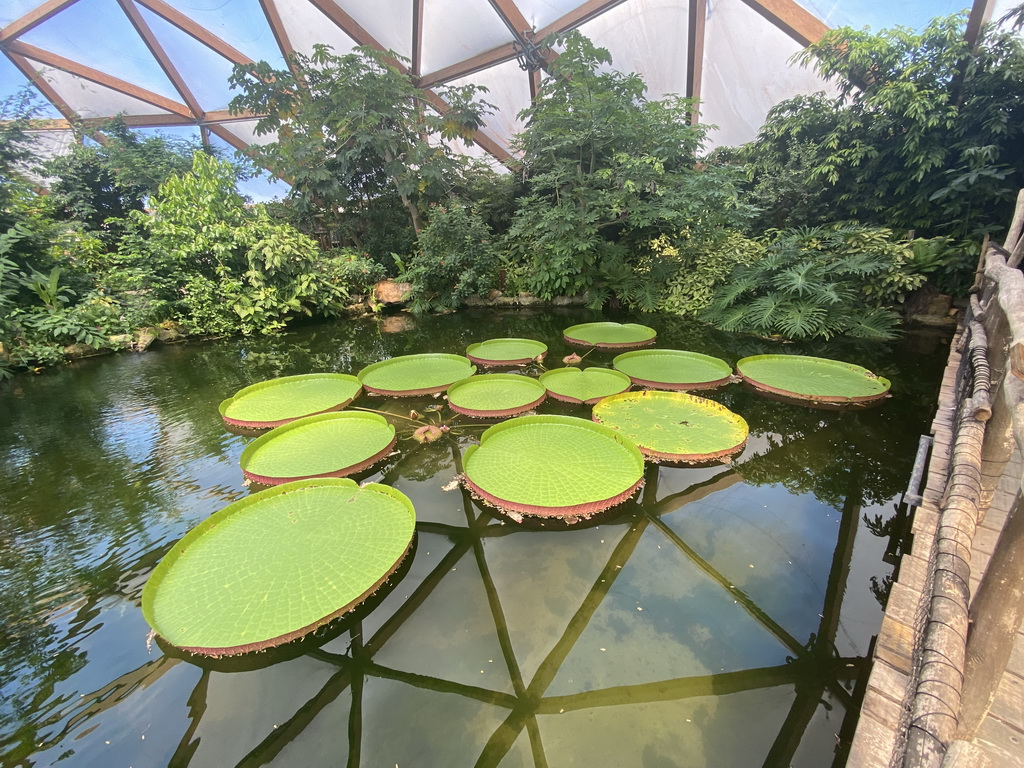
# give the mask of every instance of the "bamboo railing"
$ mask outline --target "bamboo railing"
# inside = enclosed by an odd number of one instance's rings
[[[1004,246],[985,241],[965,323],[959,337],[961,360],[957,378],[954,431],[948,478],[942,500],[937,534],[929,558],[930,583],[921,605],[903,753],[894,755],[891,765],[906,768],[955,768],[975,764],[968,747],[991,706],[1024,615],[1024,505],[1021,501],[1021,477],[1014,478],[1017,496],[988,567],[972,600],[970,595],[971,549],[976,527],[986,513],[1015,449],[1024,448],[1024,277],[1019,268],[1024,252],[1024,193],[1022,189]]]

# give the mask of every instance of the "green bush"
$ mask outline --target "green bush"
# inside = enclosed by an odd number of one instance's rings
[[[705,249],[685,242],[676,248],[666,243],[664,247],[672,249],[677,260],[673,274],[667,279],[665,292],[658,305],[659,310],[685,316],[696,316],[710,304],[716,290],[739,264],[749,264],[762,256],[765,250],[764,245],[737,233],[731,233]]]
[[[925,282],[925,276],[910,267],[914,254],[910,242],[893,240],[889,231],[884,229],[850,226],[812,228],[775,233],[761,259],[735,267],[726,282],[717,289],[713,301],[701,316],[721,329],[797,339],[828,338],[839,335],[879,339],[893,339],[900,318],[890,307]]]
[[[401,276],[411,284],[411,308],[414,312],[453,309],[464,303],[466,297],[475,294],[482,294],[497,286],[498,253],[492,241],[492,233],[477,212],[461,202],[453,202],[449,204],[432,206],[429,224],[420,233],[418,247]]]

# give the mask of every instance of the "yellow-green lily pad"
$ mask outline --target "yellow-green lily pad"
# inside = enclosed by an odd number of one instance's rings
[[[610,427],[637,444],[641,452],[649,459],[683,463],[704,463],[716,460],[727,460],[743,449],[747,439],[748,427],[743,418],[717,402],[680,392],[647,390],[614,395],[603,399],[593,407],[593,420]]]

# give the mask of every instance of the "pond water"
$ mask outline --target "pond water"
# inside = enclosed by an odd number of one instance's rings
[[[735,384],[709,395],[745,417],[752,431],[747,448],[732,464],[703,468],[649,467],[643,493],[597,525],[542,531],[502,522],[458,490],[443,489],[455,477],[458,452],[480,429],[424,446],[402,441],[399,454],[358,479],[390,483],[413,499],[419,520],[414,555],[370,605],[306,641],[240,659],[203,662],[150,642],[140,608],[140,593],[152,568],[184,533],[224,505],[248,495],[237,460],[248,439],[224,431],[216,405],[243,386],[271,377],[315,371],[354,372],[385,357],[422,352],[463,353],[467,344],[507,334],[548,342],[552,368],[570,351],[561,341],[562,328],[596,319],[638,320],[659,330],[659,347],[702,351],[728,360],[781,349],[775,342],[720,334],[677,318],[608,316],[566,310],[476,311],[418,319],[403,315],[310,326],[273,339],[229,339],[90,360],[0,384],[0,761],[5,766],[361,766],[365,768],[562,766],[725,767],[842,765],[855,719],[857,689],[891,569],[898,497],[907,484],[919,435],[931,420],[948,339],[914,334],[893,345],[785,346],[861,364],[893,380],[893,399],[860,412],[823,411],[770,401]],[[363,397],[355,404],[403,412],[438,402],[427,397],[400,401]],[[548,401],[540,410],[589,417],[589,409]],[[610,366],[613,353],[594,352],[585,364]]]

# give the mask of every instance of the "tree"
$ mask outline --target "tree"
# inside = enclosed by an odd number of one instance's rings
[[[838,87],[839,95],[833,99],[820,95],[790,99],[772,109],[757,139],[738,152],[738,158],[747,162],[753,182],[753,202],[764,209],[760,225],[771,227],[801,226],[850,219],[930,236],[944,235],[959,239],[998,229],[1009,219],[1013,197],[1024,182],[1024,49],[1019,37],[994,26],[986,27],[974,48],[965,40],[965,14],[935,19],[920,33],[900,27],[876,32],[846,28],[831,30],[796,57]]]
[[[475,97],[486,89],[470,85],[436,89],[447,106],[443,113],[415,86],[396,53],[361,47],[344,56],[336,56],[328,46],[316,45],[311,56],[294,53],[289,70],[274,70],[266,62],[236,67],[230,83],[243,91],[231,101],[231,110],[263,115],[256,127],[257,135],[277,134],[277,141],[251,148],[253,159],[289,180],[298,196],[311,208],[333,215],[341,208],[352,208],[389,194],[397,194],[417,234],[426,205],[444,197],[464,163],[449,145],[454,138],[470,142],[491,106]]]
[[[720,236],[726,228],[744,222],[747,212],[738,201],[733,170],[722,166],[703,168],[696,162],[709,126],[691,124],[692,102],[676,97],[650,101],[641,76],[606,69],[612,60],[607,50],[597,47],[578,32],[571,32],[555,43],[563,49],[533,105],[522,113],[527,127],[517,140],[528,188],[509,231],[511,245],[530,262],[534,291],[542,296],[589,291],[595,306],[612,296],[651,311],[656,307],[659,291],[674,263],[651,243],[664,235],[676,240],[702,241]]]

